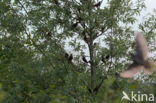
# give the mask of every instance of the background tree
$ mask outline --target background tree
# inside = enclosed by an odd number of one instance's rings
[[[155,90],[153,82],[143,83],[140,81],[126,80],[119,78],[116,74],[125,68],[129,62],[130,58],[129,53],[132,52],[131,47],[134,40],[134,32],[132,27],[136,21],[136,16],[140,14],[141,10],[145,7],[143,0],[137,0],[135,3],[130,0],[109,0],[104,8],[102,4],[103,1],[91,0],[21,0],[23,1],[15,0],[14,1],[6,0],[4,1],[0,1],[0,44],[0,77],[1,89],[0,94],[1,102],[6,103],[81,103],[89,103],[93,102],[102,103],[121,103],[122,90],[131,91],[140,91],[144,93],[151,93]],[[146,32],[146,36],[150,44],[155,36],[155,15],[151,15],[140,25],[140,29]],[[69,45],[74,50],[70,52],[66,50],[65,45],[68,40]]]

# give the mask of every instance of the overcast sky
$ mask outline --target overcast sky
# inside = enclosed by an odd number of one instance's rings
[[[156,0],[145,0],[146,9],[142,11],[141,16],[138,17],[139,19],[138,23],[143,21],[143,17],[147,16],[149,12],[150,13],[152,14],[154,9],[156,9]],[[134,28],[137,32],[138,30],[138,25],[136,25],[138,24],[134,25]],[[137,0],[133,0],[135,1]]]
[[[156,10],[156,0],[146,0],[145,3],[147,7],[147,11],[152,12],[152,8],[153,10],[155,8]]]

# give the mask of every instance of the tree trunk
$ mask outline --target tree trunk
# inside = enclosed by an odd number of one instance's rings
[[[90,59],[90,63],[91,67],[90,66],[91,70],[91,91],[92,95],[95,95],[94,91],[95,85],[96,72],[94,62],[94,49],[92,45],[92,41],[89,46]]]

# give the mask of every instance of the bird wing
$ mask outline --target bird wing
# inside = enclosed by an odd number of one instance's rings
[[[140,65],[137,65],[134,64],[130,65],[128,69],[120,73],[120,76],[124,78],[132,78],[136,75],[144,71],[144,66]]]
[[[144,63],[145,68],[147,71],[148,72],[156,72],[156,62],[155,62],[151,60],[147,61]]]
[[[136,35],[136,53],[134,59],[134,61],[138,63],[138,64],[142,63],[141,64],[148,58],[148,51],[147,42],[145,38],[146,37],[144,37],[142,32],[137,32]]]

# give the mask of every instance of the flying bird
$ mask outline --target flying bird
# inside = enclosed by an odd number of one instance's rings
[[[131,65],[129,65],[128,69],[120,73],[120,76],[124,78],[132,78],[138,74],[140,74],[142,71],[145,75],[149,75],[153,73],[154,72],[156,72],[156,63],[148,58],[148,51],[147,42],[142,32],[137,32],[136,35],[136,52],[133,56],[132,54],[133,62]]]

